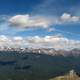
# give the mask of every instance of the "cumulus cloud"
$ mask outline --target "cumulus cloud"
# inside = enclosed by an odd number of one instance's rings
[[[18,15],[12,16],[9,20],[10,25],[21,27],[25,28],[29,28],[40,27],[47,28],[49,26],[50,22],[49,20],[43,17],[37,16],[31,16],[27,14],[28,15]]]
[[[22,37],[18,36],[17,37],[13,37],[13,40],[18,41],[22,41],[24,39]]]
[[[51,24],[52,25],[57,24],[69,23],[80,22],[80,16],[72,16],[72,15],[68,13],[64,13],[59,17],[51,16],[53,17],[49,16],[51,17],[48,17],[44,16],[46,17],[40,16],[30,16],[29,14],[23,15],[17,15],[10,17],[8,21],[10,25],[11,26],[25,28],[39,28],[40,27],[45,28],[49,28]],[[50,28],[49,31],[52,31]]]
[[[1,35],[0,38],[0,47],[15,47],[13,48],[22,47],[37,48],[55,48],[56,50],[61,49],[69,50],[75,48],[80,48],[80,41],[76,40],[71,40],[66,38],[62,36],[46,36],[42,37],[38,36],[28,37],[24,38],[19,36],[13,37],[7,37],[3,35]]]
[[[55,15],[51,16],[41,16],[39,15],[35,16],[27,14],[23,15],[17,15],[11,16],[7,15],[3,16],[0,16],[0,33],[5,35],[6,34],[11,35],[15,35],[23,30],[24,31],[25,29],[25,32],[28,27],[31,31],[31,29],[40,28],[44,28],[49,32],[54,32],[54,31],[58,32],[62,32],[65,33],[62,31],[57,30],[53,27],[57,24],[61,25],[70,23],[74,24],[72,23],[80,23],[80,16],[71,15],[71,14],[64,12],[66,13],[64,13],[60,16],[53,16]],[[64,32],[68,34],[74,35],[75,34],[68,32]],[[20,27],[18,28],[12,28],[12,26],[15,27]]]
[[[72,16],[71,14],[65,13],[61,15],[63,16],[60,17],[61,22],[76,22],[80,21],[80,16]]]
[[[70,40],[61,36],[49,36],[41,37],[37,36],[30,39],[33,40],[29,42],[33,42],[31,43],[35,44],[36,49],[37,48],[40,47],[42,48],[42,47],[46,48],[50,48],[61,49],[67,49],[65,50],[69,49],[78,48],[80,47],[80,41]]]

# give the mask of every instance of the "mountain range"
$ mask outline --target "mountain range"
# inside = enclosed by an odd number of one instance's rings
[[[71,50],[63,50],[65,49],[61,50],[56,50],[53,48],[14,48],[2,47],[4,48],[0,48],[0,51],[16,51],[20,53],[22,52],[25,53],[23,52],[30,53],[43,54],[52,55],[52,56],[56,55],[69,56],[67,55],[71,56],[69,55],[78,56],[80,55],[80,49],[76,48],[75,48]]]
[[[53,48],[37,48],[39,49],[31,48],[8,48],[4,47],[6,48],[0,49],[0,79],[3,80],[11,79],[12,80],[49,80],[49,79],[64,75],[65,74],[69,72],[69,71],[73,69],[79,76],[80,74],[80,50],[78,49],[66,50],[56,50]]]

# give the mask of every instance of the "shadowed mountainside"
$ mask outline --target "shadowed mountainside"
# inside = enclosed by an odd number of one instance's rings
[[[70,70],[74,69],[79,76],[80,74],[80,56],[72,56],[74,55],[67,56],[57,55],[53,56],[44,54],[36,54],[25,52],[20,53],[15,51],[0,51],[0,79],[3,80],[11,79],[14,80],[48,80],[54,77],[64,75],[64,74],[69,72]]]

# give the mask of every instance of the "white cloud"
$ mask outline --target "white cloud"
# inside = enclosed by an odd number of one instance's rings
[[[65,13],[61,15],[63,16],[60,17],[61,22],[76,22],[80,21],[80,16],[72,16],[71,14]]]
[[[41,47],[53,48],[58,49],[66,49],[67,51],[67,49],[80,48],[80,41],[72,40],[65,38],[61,36],[50,36],[40,37],[38,36],[37,38],[33,37],[35,38],[31,39],[33,44],[34,44],[36,48]]]
[[[47,28],[49,26],[50,22],[47,18],[42,17],[38,16],[31,16],[27,14],[28,15],[17,15],[13,16],[9,19],[10,25],[21,27],[25,28],[29,28],[40,27]]]
[[[24,39],[22,37],[18,36],[17,37],[13,37],[13,40],[18,41],[22,41]]]
[[[45,28],[49,28],[50,26],[51,25],[58,24],[71,23],[80,22],[80,16],[72,16],[71,14],[67,13],[63,13],[60,17],[50,16],[51,17],[47,16],[49,17],[45,16],[46,17],[42,16],[30,16],[29,14],[23,15],[16,15],[9,18],[9,20],[8,20],[10,25],[16,27],[17,27],[21,28],[19,27],[24,28],[39,28],[40,27]],[[50,28],[49,31],[52,31]]]
[[[29,37],[25,38],[17,36],[12,38],[13,37],[7,37],[3,35],[1,35],[0,38],[0,47],[5,47],[3,46],[10,47],[25,47],[40,48],[49,48],[62,49],[69,50],[75,48],[79,48],[80,50],[80,41],[76,40],[71,40],[61,36],[46,36],[42,37],[38,36]]]

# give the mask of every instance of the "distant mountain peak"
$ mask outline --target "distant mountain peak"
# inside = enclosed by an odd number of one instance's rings
[[[16,48],[4,47],[0,47],[0,51],[16,51],[22,53],[23,52],[28,53],[26,52],[30,53],[43,54],[52,55],[53,56],[57,55],[68,56],[80,56],[80,49],[75,48],[71,50],[63,50],[65,49],[61,50],[56,50],[53,48],[22,48],[20,47]]]

